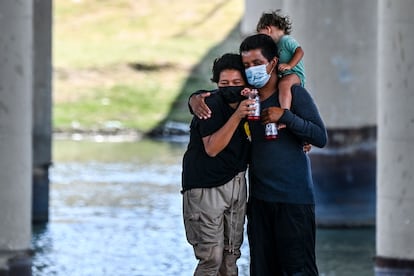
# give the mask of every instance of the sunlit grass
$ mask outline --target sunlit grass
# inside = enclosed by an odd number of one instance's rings
[[[118,121],[123,127],[146,131],[154,127],[168,115],[178,119],[187,120],[189,115],[180,115],[169,114],[171,106],[182,93],[183,86],[187,84],[191,71],[207,54],[213,48],[224,40],[239,21],[242,15],[244,6],[242,0],[202,1],[181,0],[177,1],[153,0],[120,0],[116,1],[88,0],[55,0],[54,5],[53,52],[54,74],[54,126],[60,129],[71,129],[74,122],[85,128],[101,129],[108,122]],[[210,77],[208,70],[200,70],[201,75],[191,78],[200,79],[207,84]],[[186,110],[176,111],[186,114]]]

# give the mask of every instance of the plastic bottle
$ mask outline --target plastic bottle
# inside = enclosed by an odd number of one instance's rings
[[[259,95],[257,89],[252,89],[249,95],[249,99],[254,99],[255,101],[255,102],[252,106],[256,107],[255,108],[254,114],[248,115],[247,118],[249,120],[255,121],[260,120],[260,100]]]
[[[276,123],[267,123],[265,126],[265,139],[268,140],[273,140],[277,139],[278,133],[277,127]]]

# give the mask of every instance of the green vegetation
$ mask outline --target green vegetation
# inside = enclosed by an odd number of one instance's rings
[[[181,0],[174,1],[156,0],[55,0],[54,5],[53,56],[54,66],[54,101],[53,122],[56,130],[71,131],[74,127],[86,130],[103,130],[112,127],[130,129],[146,132],[169,120],[174,120],[186,122],[190,119],[186,104],[188,95],[196,89],[213,87],[209,80],[212,60],[226,51],[236,52],[240,39],[238,27],[244,8],[242,0],[219,0],[203,1]]]

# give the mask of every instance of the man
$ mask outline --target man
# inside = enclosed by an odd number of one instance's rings
[[[326,130],[317,108],[310,94],[302,86],[293,86],[292,91],[292,104],[290,110],[280,108],[277,86],[278,77],[276,72],[278,61],[276,44],[270,37],[264,34],[257,34],[248,37],[241,43],[240,48],[243,63],[246,69],[247,80],[250,85],[258,87],[261,103],[261,121],[249,121],[252,139],[252,152],[249,170],[249,195],[247,215],[248,223],[247,229],[249,241],[251,262],[250,270],[252,276],[281,275],[318,275],[315,257],[315,231],[314,192],[309,158],[303,151],[303,141],[322,148],[327,142]],[[278,138],[272,141],[266,140],[264,136],[265,132],[264,125],[271,122],[285,124],[286,128],[279,129]]]
[[[252,100],[243,99],[240,93],[246,83],[243,65],[239,54],[226,54],[214,61],[212,81],[217,83],[219,88],[205,102],[213,112],[212,116],[205,120],[194,116],[190,128],[190,141],[183,158],[182,184],[183,200],[183,214],[187,240],[193,247],[195,255],[199,261],[194,275],[238,275],[237,260],[240,256],[240,249],[243,239],[244,220],[246,209],[247,190],[245,176],[250,145],[243,127],[244,119],[251,109]]]

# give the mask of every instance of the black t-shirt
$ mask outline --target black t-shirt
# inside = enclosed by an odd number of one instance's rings
[[[200,119],[195,116],[193,117],[190,128],[190,139],[187,150],[184,155],[183,159],[182,186],[183,191],[193,188],[208,188],[220,186],[228,182],[236,175],[240,172],[246,170],[249,154],[249,142],[245,133],[243,125],[245,121],[242,120],[232,137],[228,145],[218,154],[214,157],[209,157],[205,151],[202,139],[204,137],[213,134],[225,124],[234,112],[234,111],[223,99],[219,94],[214,94],[206,99],[206,103],[212,112],[212,116],[208,119]]]

